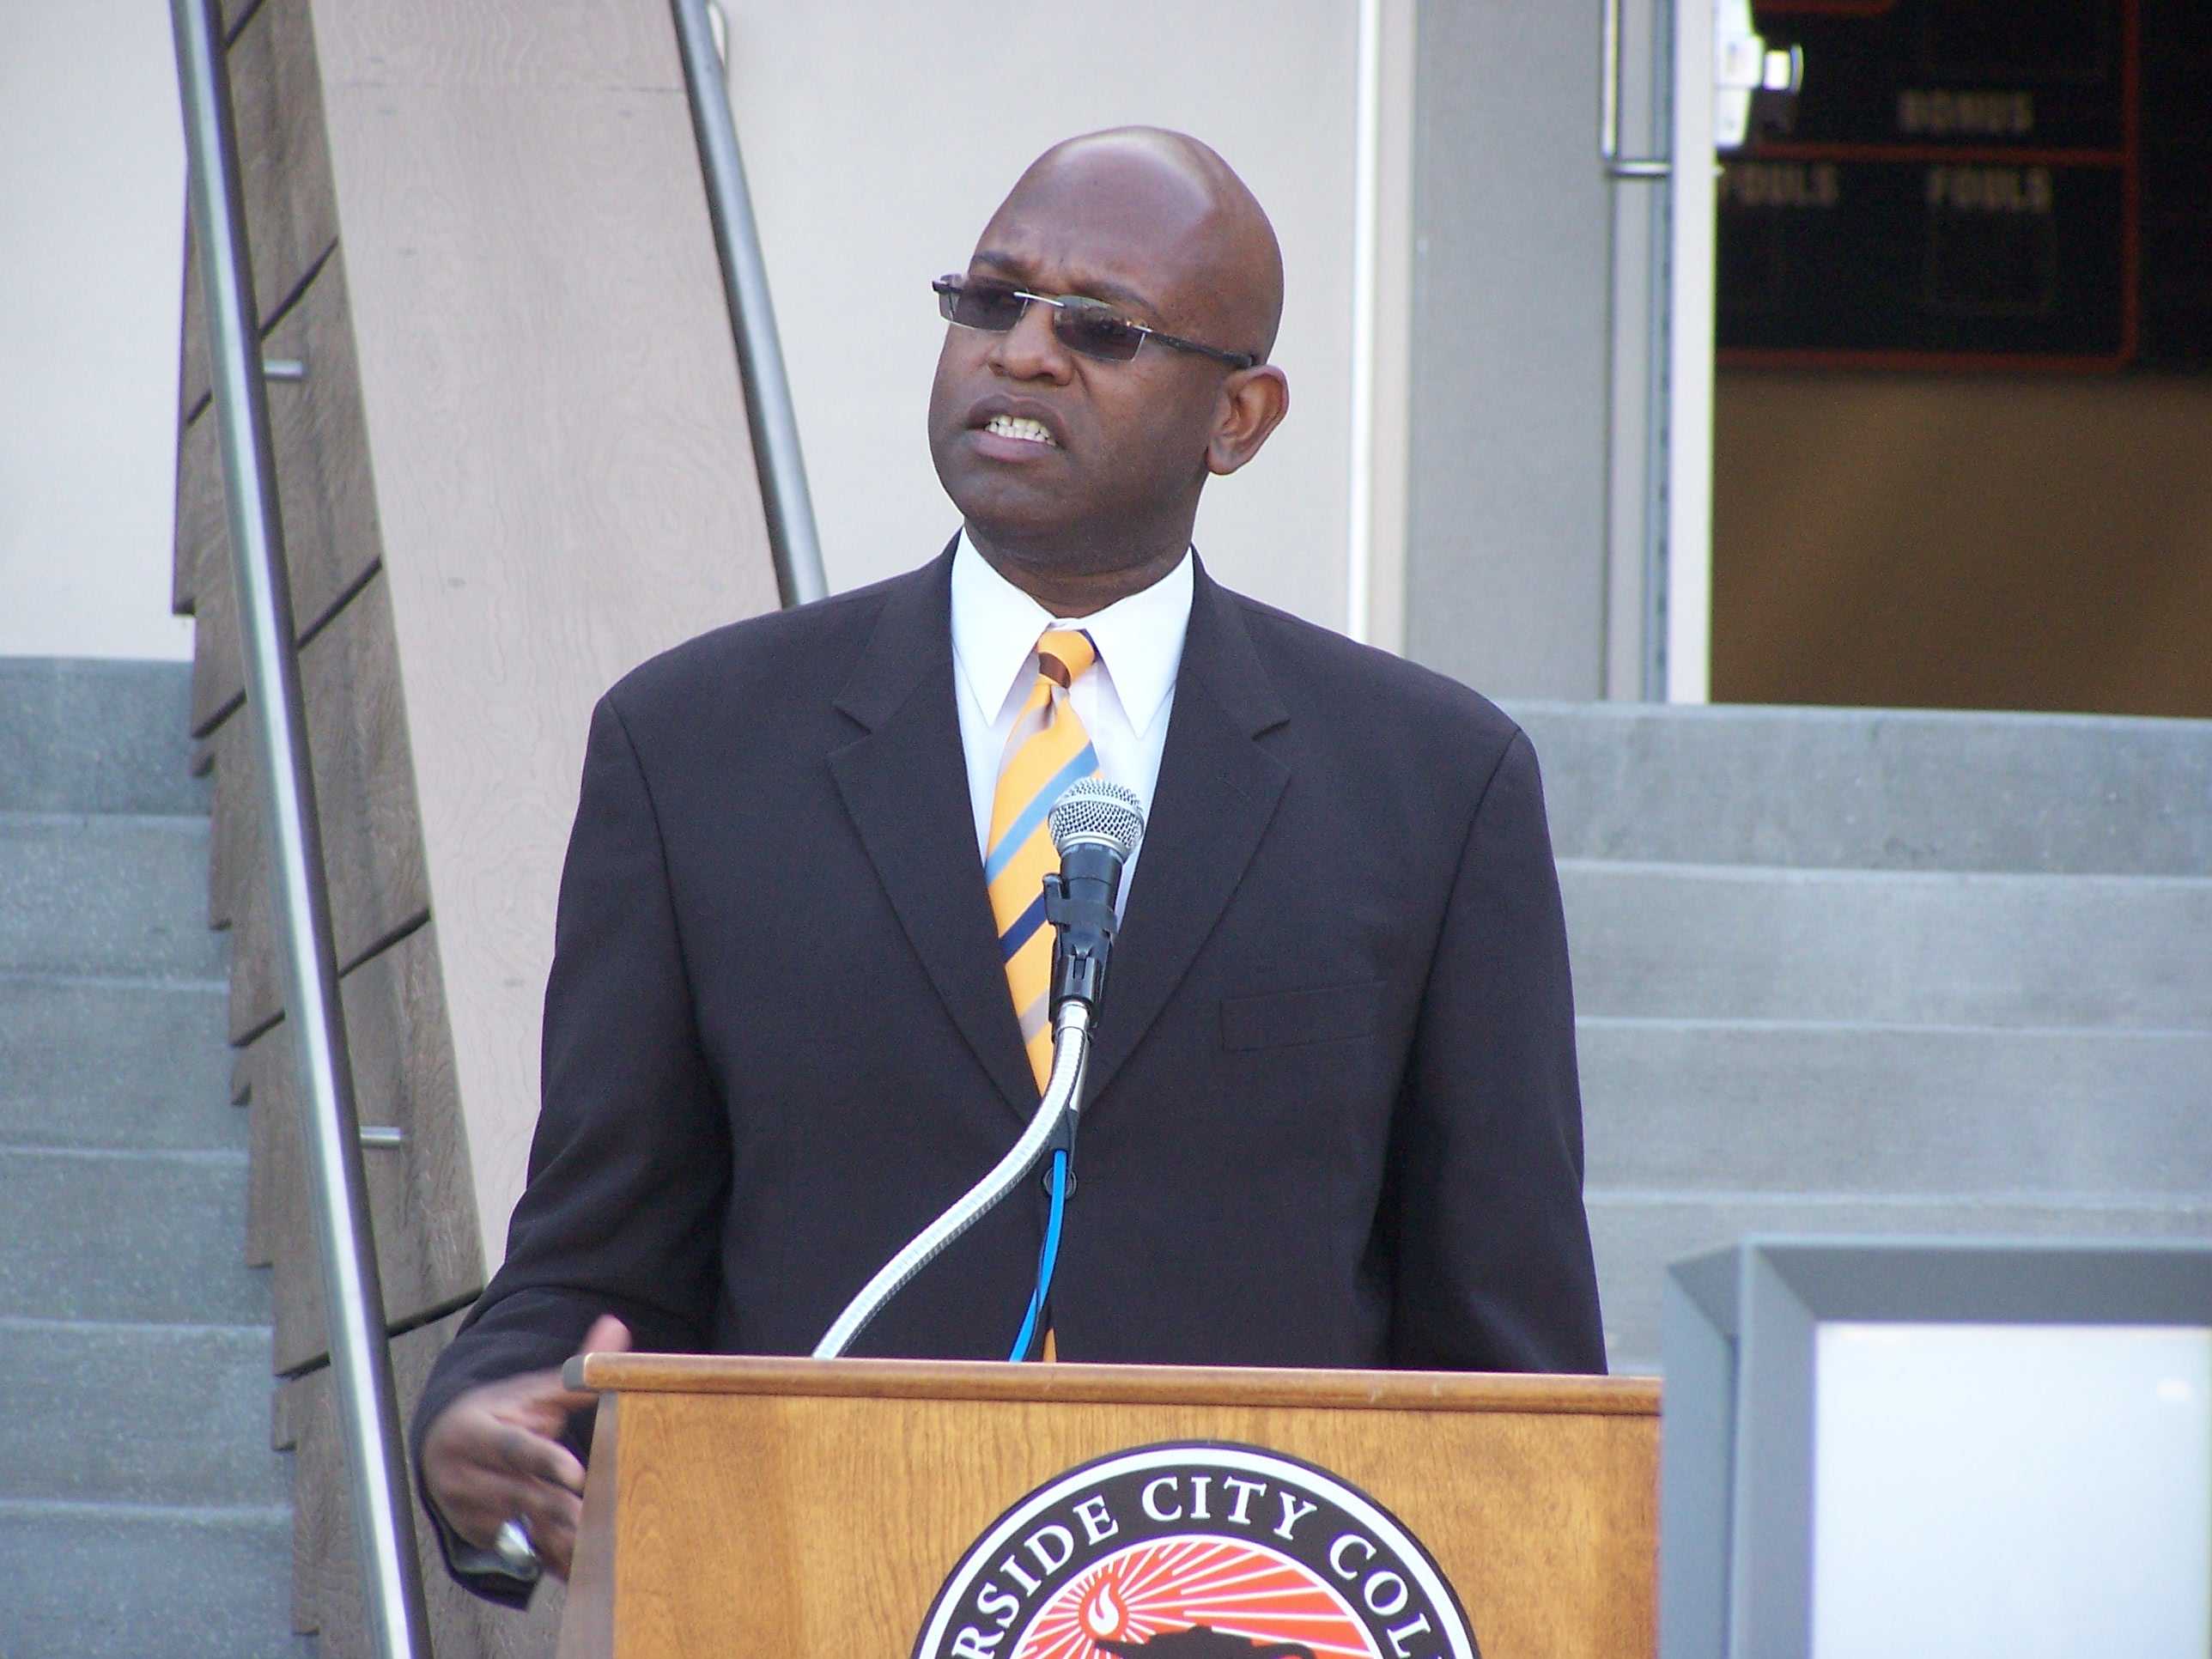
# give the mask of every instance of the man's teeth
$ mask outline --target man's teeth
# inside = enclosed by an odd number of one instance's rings
[[[984,428],[990,434],[1005,438],[1040,443],[1057,447],[1054,441],[1042,423],[1033,419],[1001,415],[993,417]]]

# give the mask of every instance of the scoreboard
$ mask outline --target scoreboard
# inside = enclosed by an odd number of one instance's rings
[[[1771,46],[1802,45],[1807,67],[1785,132],[1766,132],[1724,161],[1718,189],[1718,343],[1723,365],[2112,370],[2131,365],[2212,368],[2212,44],[2210,0],[1753,0],[1755,22]],[[2144,93],[2145,9],[2157,26],[2152,96]],[[2154,234],[2145,247],[2147,146]]]

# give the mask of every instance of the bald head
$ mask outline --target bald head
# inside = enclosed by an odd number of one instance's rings
[[[1159,267],[1159,287],[1176,289],[1188,331],[1195,331],[1202,315],[1210,343],[1267,360],[1280,320],[1284,276],[1280,248],[1267,215],[1250,190],[1215,150],[1190,136],[1158,128],[1127,126],[1071,138],[1046,151],[1022,174],[983,235],[981,247],[990,247],[994,232],[1008,221],[1087,223],[1150,255]]]
[[[1058,617],[1082,616],[1152,583],[1184,557],[1205,483],[1243,469],[1289,409],[1288,378],[1268,358],[1280,319],[1284,264],[1272,228],[1251,192],[1212,149],[1180,133],[1129,127],[1056,144],[1023,173],[984,231],[965,274],[940,285],[950,321],[932,388],[929,420],[933,459],[974,545],[999,572]],[[1127,334],[1090,332],[1086,302],[1149,331],[1131,346]],[[1000,294],[999,309],[962,317],[949,300],[969,284]]]

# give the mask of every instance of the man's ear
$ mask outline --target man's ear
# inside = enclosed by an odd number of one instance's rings
[[[1233,473],[1252,459],[1288,411],[1289,398],[1287,379],[1283,371],[1272,364],[1232,372],[1224,383],[1206,456],[1208,471],[1218,477]]]

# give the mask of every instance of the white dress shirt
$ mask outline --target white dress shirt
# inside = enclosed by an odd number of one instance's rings
[[[951,635],[956,662],[956,696],[980,858],[986,855],[994,794],[1006,740],[1036,678],[1036,639],[1049,628],[1087,632],[1098,652],[1098,663],[1070,690],[1071,702],[1096,749],[1103,777],[1134,791],[1149,821],[1194,588],[1194,561],[1189,550],[1170,573],[1146,589],[1084,618],[1056,618],[999,574],[969,543],[963,532],[951,574]],[[1119,905],[1124,910],[1143,846],[1126,866]]]

